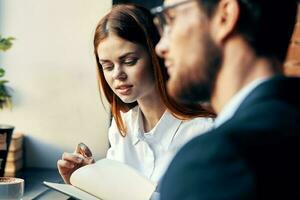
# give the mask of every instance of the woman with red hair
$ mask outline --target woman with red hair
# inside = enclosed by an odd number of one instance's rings
[[[183,105],[171,99],[166,92],[166,84],[168,77],[167,71],[162,62],[155,53],[155,46],[159,40],[159,35],[153,23],[153,17],[147,9],[136,5],[117,5],[105,16],[101,20],[96,28],[94,39],[94,49],[98,70],[99,85],[103,93],[110,104],[113,118],[109,132],[109,141],[111,146],[107,153],[107,158],[122,162],[134,168],[142,174],[155,182],[159,181],[171,160],[179,148],[194,136],[204,133],[212,126],[212,117],[215,115],[198,105]],[[67,183],[72,172],[84,163],[77,154],[64,153],[62,160],[58,161],[59,172]]]

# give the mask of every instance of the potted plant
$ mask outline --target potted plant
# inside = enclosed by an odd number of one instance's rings
[[[4,175],[4,169],[5,167],[8,150],[10,144],[12,133],[14,128],[13,126],[0,124],[0,177]],[[12,107],[12,103],[11,96],[8,91],[6,86],[7,80],[3,79],[3,78],[5,74],[5,70],[0,66],[0,109],[6,108],[10,108]],[[6,38],[3,38],[0,34],[0,52],[3,52],[11,48],[13,39],[15,38],[10,37]]]
[[[0,66],[0,109],[2,109],[6,107],[11,107],[11,97],[9,93],[5,84],[9,81],[2,79],[3,78],[5,74],[5,70]],[[0,34],[0,52],[2,52],[6,51],[11,48],[12,44],[12,40],[14,40],[14,38],[13,37],[3,38]]]

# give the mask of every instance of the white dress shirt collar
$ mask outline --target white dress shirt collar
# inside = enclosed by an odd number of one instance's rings
[[[160,143],[165,147],[168,147],[171,143],[182,121],[175,118],[170,112],[166,111],[164,113],[156,125],[152,130],[147,133],[144,132],[143,122],[142,115],[140,108],[137,106],[133,111],[133,112],[137,112],[136,115],[137,116],[135,120],[134,125],[132,144],[135,145],[141,140],[155,140]],[[147,137],[144,137],[146,133]]]
[[[269,79],[270,78],[261,78],[253,81],[247,85],[242,88],[238,93],[233,96],[230,100],[224,107],[218,115],[218,116],[215,121],[214,126],[214,128],[217,128],[228,120],[231,119],[241,104],[246,98],[256,87]]]

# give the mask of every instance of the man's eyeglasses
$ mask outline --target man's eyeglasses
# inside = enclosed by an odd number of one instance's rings
[[[155,7],[150,10],[151,12],[154,16],[154,22],[161,36],[166,30],[170,31],[170,27],[168,27],[172,22],[172,17],[168,12],[169,10],[179,6],[190,2],[194,1],[196,0],[184,0],[186,1],[177,2],[173,4],[167,5],[160,5],[162,6]]]

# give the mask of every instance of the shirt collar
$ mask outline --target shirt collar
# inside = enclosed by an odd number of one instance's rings
[[[168,148],[176,134],[182,121],[174,117],[170,112],[166,111],[163,115],[159,122],[158,121],[157,126],[153,133],[153,142],[161,144],[163,148]]]
[[[166,110],[156,125],[152,130],[153,130],[152,135],[153,133],[153,140],[157,140],[156,141],[161,143],[164,147],[168,147],[169,145],[172,141],[182,121],[176,118],[170,113]],[[144,135],[143,126],[142,115],[140,109],[137,110],[137,115],[134,128],[134,132],[132,142],[133,145],[135,145],[142,139],[140,138],[144,138],[143,133]]]
[[[233,96],[230,100],[224,107],[218,115],[218,116],[215,121],[214,126],[214,128],[217,128],[228,120],[233,117],[238,108],[241,104],[246,98],[256,87],[269,79],[270,78],[261,78],[253,81],[241,89],[238,93]]]

